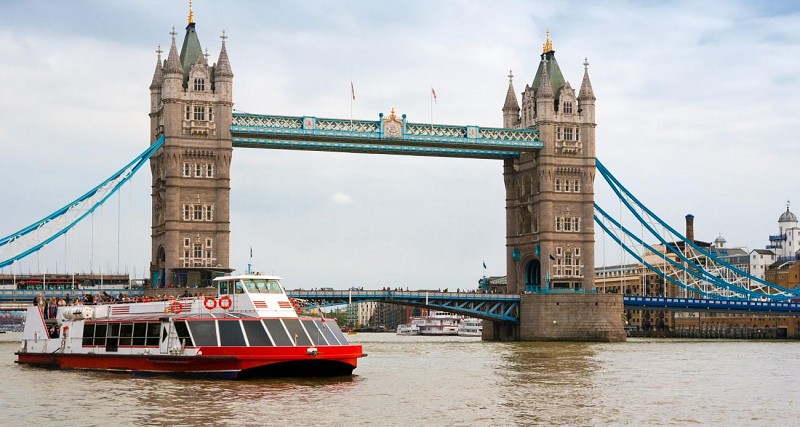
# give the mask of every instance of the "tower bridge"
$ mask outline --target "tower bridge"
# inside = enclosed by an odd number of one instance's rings
[[[209,283],[212,278],[230,271],[230,196],[233,149],[256,148],[483,159],[501,161],[505,187],[506,237],[506,301],[490,296],[464,298],[447,296],[423,302],[427,307],[449,306],[451,310],[480,315],[492,322],[483,332],[486,339],[515,340],[564,339],[616,341],[625,339],[622,321],[623,295],[595,293],[595,221],[628,252],[655,271],[661,264],[670,268],[661,277],[697,296],[725,301],[763,297],[778,301],[797,297],[798,293],[752,277],[717,259],[659,220],[671,237],[659,238],[660,248],[649,246],[594,204],[594,179],[598,171],[630,211],[653,233],[660,232],[649,224],[655,215],[633,196],[595,159],[595,100],[586,59],[578,93],[561,72],[548,33],[540,55],[536,72],[517,99],[511,72],[502,112],[502,128],[411,122],[393,110],[388,115],[378,114],[376,120],[364,120],[233,113],[234,75],[223,32],[217,61],[211,64],[203,51],[191,13],[179,51],[174,29],[166,59],[158,55],[150,86],[150,147],[133,162],[97,188],[40,221],[0,240],[0,268],[35,252],[59,236],[103,202],[149,158],[151,173],[151,282],[156,286],[183,286],[189,283]],[[697,308],[700,303],[625,299],[625,304]],[[418,294],[364,295],[405,304],[423,304]],[[2,251],[25,240],[33,242],[11,250],[10,258]],[[645,248],[654,255],[641,255]]]

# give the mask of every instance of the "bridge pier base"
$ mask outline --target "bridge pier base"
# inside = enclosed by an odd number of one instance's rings
[[[520,307],[520,320],[519,325],[484,321],[483,340],[506,341],[572,341],[595,342],[621,342],[626,340],[623,321],[623,300],[620,294],[526,294],[521,296]]]

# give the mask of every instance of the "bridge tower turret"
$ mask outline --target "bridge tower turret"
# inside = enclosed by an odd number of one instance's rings
[[[196,31],[196,25],[191,11],[180,53],[177,49],[174,28],[168,58],[162,63],[159,48],[158,61],[151,85],[151,143],[163,135],[165,139],[164,146],[151,159],[152,184],[151,277],[153,284],[178,286],[208,284],[213,277],[229,271],[229,222],[230,167],[232,151],[230,128],[232,117],[232,87],[233,75],[227,53],[224,32],[219,58],[216,64],[209,66],[207,53],[203,53]]]
[[[594,97],[589,80],[587,62],[579,98],[563,76],[556,60],[553,46],[548,33],[534,80],[522,93],[520,127],[538,129],[544,146],[538,153],[523,153],[519,158],[504,161],[504,174],[506,189],[507,235],[507,268],[508,290],[512,292],[546,292],[554,289],[580,291],[594,290],[594,276],[593,181],[595,172],[594,127]],[[504,108],[504,125],[509,125]]]

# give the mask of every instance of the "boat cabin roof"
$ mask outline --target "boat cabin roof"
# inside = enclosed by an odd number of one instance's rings
[[[218,277],[213,279],[214,282],[227,281],[232,281],[249,279],[251,280],[255,279],[268,280],[275,280],[279,281],[283,279],[278,276],[272,276],[257,274],[243,274],[241,275],[224,276]]]

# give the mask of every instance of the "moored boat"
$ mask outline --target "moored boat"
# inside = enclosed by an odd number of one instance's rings
[[[458,329],[458,335],[461,336],[479,337],[482,336],[482,320],[477,318],[466,318],[461,320]]]
[[[45,316],[39,306],[31,305],[27,311],[21,346],[16,363],[54,368],[127,372],[143,375],[166,375],[236,379],[267,376],[328,376],[351,375],[363,353],[361,345],[350,345],[333,319],[299,316],[280,283],[280,277],[249,274],[221,277],[213,280],[218,294],[214,296],[147,302],[58,307],[56,315]]]

